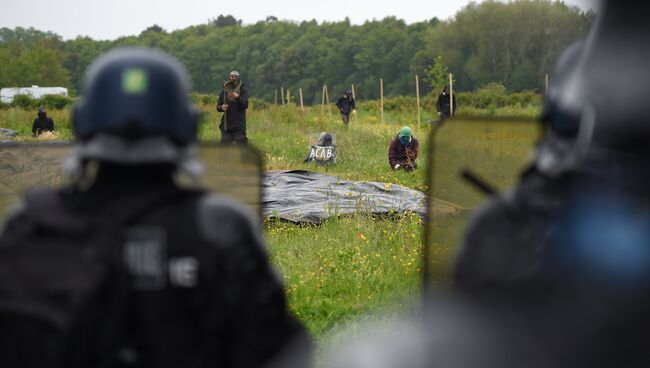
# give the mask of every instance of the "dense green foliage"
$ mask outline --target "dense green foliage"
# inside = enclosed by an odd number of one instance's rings
[[[205,23],[169,33],[155,24],[139,34],[110,41],[98,41],[85,37],[64,41],[56,34],[21,28],[0,30],[0,86],[63,86],[79,92],[84,74],[90,62],[101,53],[116,46],[139,45],[161,48],[177,56],[189,69],[196,91],[209,94],[219,91],[228,72],[234,69],[240,71],[255,96],[268,101],[274,100],[276,89],[289,88],[294,96],[298,96],[298,88],[302,88],[306,104],[320,103],[322,84],[328,84],[332,100],[353,83],[358,99],[375,99],[379,97],[379,79],[383,77],[385,94],[389,96],[414,94],[414,73],[422,76],[421,90],[426,95],[432,82],[437,85],[440,81],[427,81],[425,69],[436,66],[436,59],[445,63],[435,70],[447,69],[457,77],[457,91],[469,91],[492,82],[500,83],[510,90],[543,89],[544,73],[551,73],[553,61],[568,44],[586,34],[593,17],[592,13],[582,13],[578,8],[547,0],[517,0],[507,3],[486,1],[479,4],[471,3],[449,20],[441,21],[435,18],[427,22],[408,24],[394,17],[370,21],[360,25],[351,25],[348,19],[332,23],[278,21],[274,16],[250,25],[243,25],[232,16],[220,16]]]
[[[22,94],[14,96],[12,103],[4,103],[0,102],[0,109],[11,107],[21,108],[27,110],[35,110],[41,107],[48,109],[62,109],[71,105],[74,101],[74,99],[70,97],[59,95],[46,95],[39,98],[33,98],[29,95]]]
[[[542,90],[545,73],[552,73],[552,64],[562,50],[573,41],[586,34],[593,18],[593,13],[580,13],[574,8],[569,8],[561,2],[523,0],[505,3],[494,1],[486,1],[480,4],[472,3],[456,14],[454,21],[443,23],[429,34],[425,48],[418,57],[426,61],[420,65],[425,65],[437,55],[444,55],[444,60],[458,80],[459,89],[472,89],[491,82],[499,82],[511,90],[535,89]]]

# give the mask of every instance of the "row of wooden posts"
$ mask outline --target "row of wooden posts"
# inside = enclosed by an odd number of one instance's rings
[[[322,88],[321,115],[323,115],[326,106],[328,106],[327,110],[328,114],[332,114],[329,108],[330,104],[330,99],[327,85],[325,84]],[[415,76],[416,84],[417,117],[418,125],[418,130],[420,129],[421,121],[420,108],[419,79],[418,75]],[[291,95],[288,87],[285,94],[284,87],[280,88],[281,103],[284,107],[286,101],[287,106],[291,100]],[[384,124],[383,81],[383,77],[380,81],[380,107],[381,123]],[[301,112],[304,114],[304,105],[302,88],[299,88],[299,99]],[[351,89],[353,97],[356,102],[356,93],[354,84],[352,84]],[[278,91],[276,88],[274,103],[278,105]],[[355,122],[357,122],[357,116],[354,115]],[[452,76],[450,73],[450,83]]]
[[[419,76],[415,75],[416,96],[417,114],[417,122],[418,130],[420,130],[421,122],[419,82]],[[321,115],[323,115],[326,104],[328,107],[328,114],[332,114],[329,109],[330,103],[328,89],[327,85],[323,85],[322,90]],[[384,107],[383,78],[380,78],[380,111],[381,123],[384,124]],[[450,72],[449,77],[450,109],[452,116],[454,112],[453,97],[453,76]],[[291,97],[289,88],[287,88],[286,93],[283,86],[280,90],[282,99],[282,105],[285,105],[285,95],[286,97],[286,104],[289,104]],[[299,88],[299,98],[301,111],[304,115],[304,106],[302,88]],[[545,74],[545,95],[548,93],[549,75]],[[351,87],[353,98],[356,100],[355,86],[352,83]],[[278,91],[276,88],[275,93],[275,104],[278,105]],[[357,119],[355,114],[355,123]]]

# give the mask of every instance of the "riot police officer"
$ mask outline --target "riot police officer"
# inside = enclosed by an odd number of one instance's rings
[[[83,308],[85,325],[75,337],[63,366],[102,366],[111,364],[146,367],[258,367],[286,357],[294,346],[309,347],[309,339],[303,328],[288,312],[282,283],[270,266],[259,225],[240,204],[215,195],[180,189],[174,181],[174,173],[196,167],[195,145],[199,113],[188,101],[189,78],[181,64],[166,54],[143,48],[126,48],[108,52],[92,64],[87,75],[83,98],[74,108],[72,120],[77,144],[76,151],[67,166],[77,177],[71,186],[39,194],[42,199],[30,209],[29,203],[9,218],[2,234],[3,240],[27,231],[26,224],[38,222],[41,232],[56,242],[64,239],[95,240],[118,239],[106,252],[118,252],[116,264],[111,264],[108,284],[119,286],[99,302]],[[94,233],[103,235],[103,239],[94,239],[83,225],[90,222]],[[61,267],[46,260],[43,268]],[[75,259],[68,262],[72,268],[83,260]],[[96,277],[82,274],[78,282]],[[84,257],[91,257],[95,252],[84,252]],[[89,251],[98,248],[85,244]]]

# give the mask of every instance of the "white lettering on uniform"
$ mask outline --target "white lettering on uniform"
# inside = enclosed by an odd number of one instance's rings
[[[316,153],[314,148],[313,147],[310,151],[310,158],[314,158],[316,157]]]
[[[327,159],[330,159],[332,157],[333,153],[331,148],[328,148],[327,151]]]
[[[169,260],[169,275],[171,284],[180,287],[193,287],[197,285],[198,281],[198,273],[199,263],[195,258],[189,257],[184,257],[182,258],[173,258]]]

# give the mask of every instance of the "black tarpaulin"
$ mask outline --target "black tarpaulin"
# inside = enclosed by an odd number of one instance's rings
[[[263,203],[264,218],[278,218],[294,222],[320,223],[325,219],[333,216],[348,215],[359,213],[374,214],[397,214],[411,211],[424,217],[425,209],[424,200],[425,196],[422,192],[398,185],[387,183],[343,180],[332,176],[301,170],[271,171],[266,174],[263,181],[264,198]],[[434,210],[443,213],[455,213],[463,208],[453,204],[438,200],[434,200]]]

